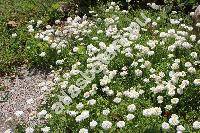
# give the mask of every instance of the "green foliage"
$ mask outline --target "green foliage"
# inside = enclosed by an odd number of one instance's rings
[[[0,74],[10,73],[11,72],[15,72],[16,65],[17,66],[19,66],[23,64],[27,64],[27,61],[32,62],[30,59],[34,59],[35,55],[29,53],[27,49],[31,42],[32,46],[37,45],[35,41],[32,42],[28,39],[33,37],[28,34],[27,35],[27,30],[26,26],[28,21],[32,20],[32,19],[36,21],[40,19],[45,23],[51,23],[51,22],[56,20],[57,19],[61,19],[64,15],[58,10],[59,6],[58,1],[56,2],[52,0],[51,0],[47,2],[43,0],[19,0],[21,1],[15,0],[11,0],[13,1],[0,1],[0,35],[1,33],[0,39],[0,43]],[[13,21],[18,25],[15,27],[11,27],[7,25],[9,21]],[[16,32],[17,36],[18,37],[12,38],[10,35]],[[36,48],[30,49],[36,52],[38,48],[34,47]]]

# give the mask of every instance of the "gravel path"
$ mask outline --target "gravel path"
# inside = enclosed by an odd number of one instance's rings
[[[44,97],[44,93],[41,89],[42,85],[47,85],[45,84],[51,85],[51,75],[49,74],[45,74],[44,72],[33,70],[29,71],[24,67],[22,67],[18,70],[21,76],[7,77],[0,77],[0,85],[6,87],[5,91],[0,91],[0,99],[1,97],[0,104],[0,133],[5,131],[6,129],[10,128],[14,128],[15,126],[19,121],[15,115],[14,113],[17,111],[24,111],[24,114],[21,120],[28,125],[36,124],[34,123],[29,118],[29,116],[33,115],[37,109],[38,105],[40,104]],[[2,101],[2,97],[6,96],[4,95],[7,95],[7,99],[4,100],[6,101]]]

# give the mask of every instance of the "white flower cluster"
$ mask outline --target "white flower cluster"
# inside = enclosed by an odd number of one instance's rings
[[[89,111],[83,111],[82,113],[75,118],[76,122],[80,122],[84,120],[89,117]]]
[[[162,111],[160,107],[154,107],[147,109],[143,110],[143,115],[146,116],[150,116],[154,115],[157,116],[161,115]]]

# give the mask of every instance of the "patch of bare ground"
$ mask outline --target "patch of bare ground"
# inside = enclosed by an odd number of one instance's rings
[[[33,119],[35,114],[38,107],[44,99],[44,90],[41,89],[41,86],[44,85],[50,87],[52,83],[52,74],[39,70],[29,70],[25,67],[20,67],[18,70],[19,75],[18,73],[16,76],[8,76],[0,77],[0,85],[5,88],[4,89],[0,91],[0,132],[3,132],[8,129],[14,129],[14,128],[19,121],[19,118],[16,117],[15,112],[18,111],[22,111],[24,112],[21,118],[20,117],[20,121],[24,122],[27,126],[33,126],[40,121]]]

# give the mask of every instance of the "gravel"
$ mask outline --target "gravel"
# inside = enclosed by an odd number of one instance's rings
[[[32,113],[33,115],[44,98],[44,92],[41,91],[41,86],[38,86],[38,84],[42,85],[41,82],[44,84],[49,83],[51,83],[52,77],[49,73],[40,71],[38,70],[29,70],[25,67],[22,67],[18,69],[19,73],[17,76],[7,77],[9,76],[1,77],[0,78],[0,85],[5,87],[5,91],[0,91],[0,99],[1,97],[0,104],[0,132],[4,132],[6,130],[10,128],[13,129],[19,121],[19,120],[16,116],[14,113],[17,111],[24,111],[24,114],[20,121],[22,121],[27,125],[33,125],[39,122],[40,121],[33,121],[29,119],[29,115],[30,117]],[[34,103],[33,101],[29,100],[30,104],[27,103],[28,98],[29,99],[33,99]],[[2,97],[5,97],[7,94],[7,100],[6,98],[2,100]]]

